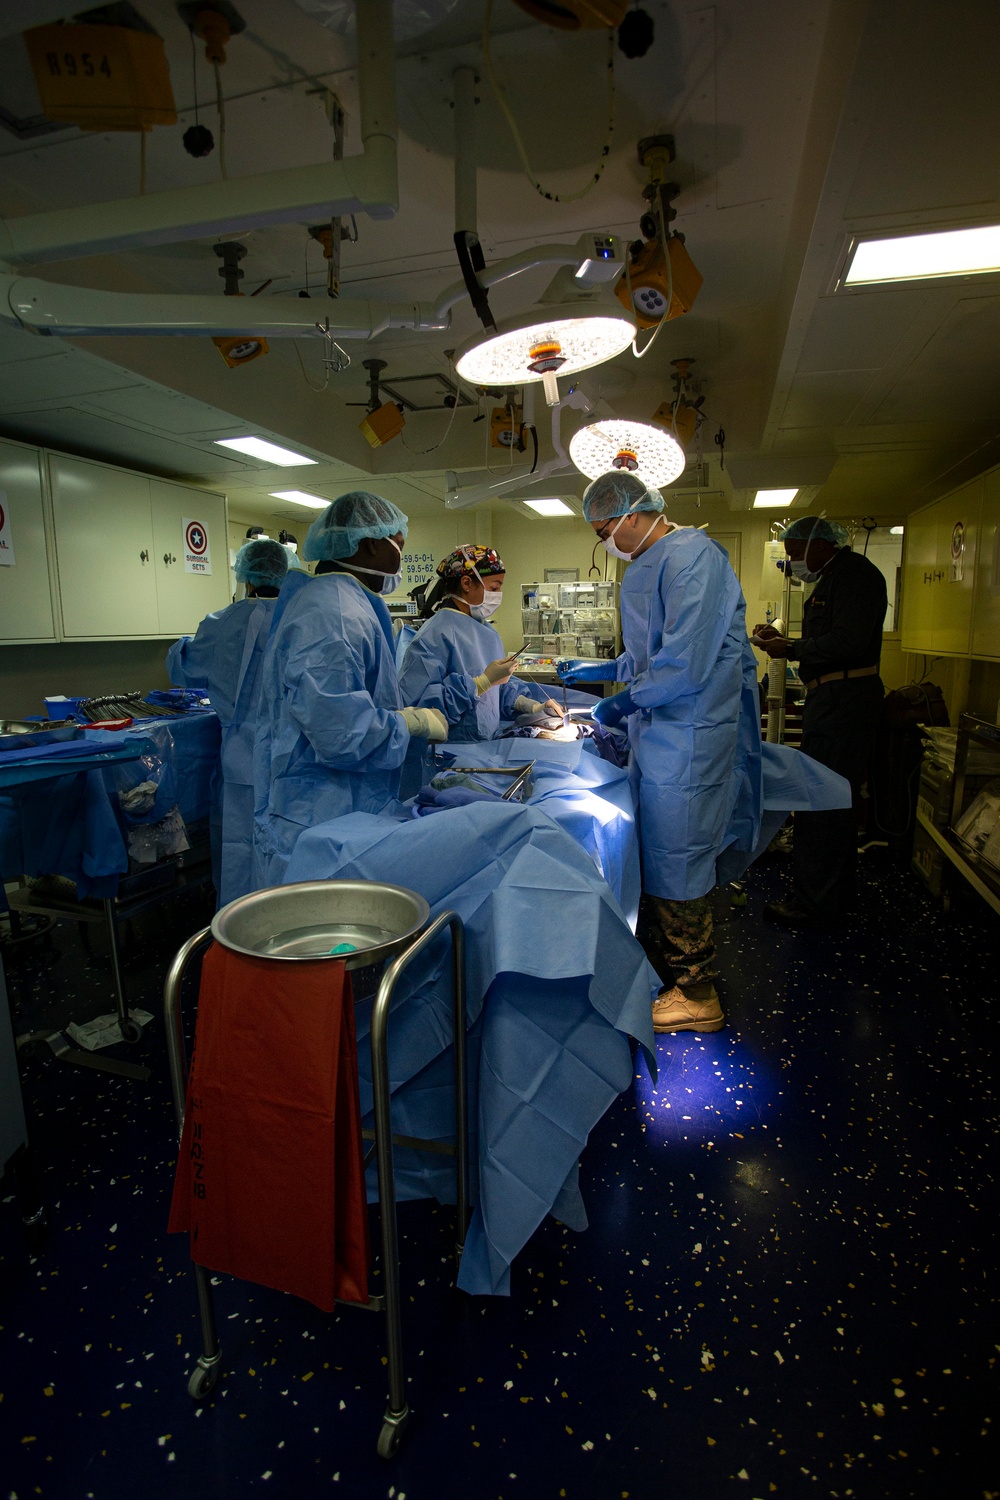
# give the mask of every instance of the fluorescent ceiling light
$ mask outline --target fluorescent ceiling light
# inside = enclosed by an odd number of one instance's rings
[[[271,497],[289,501],[307,507],[315,509],[325,509],[331,502],[327,499],[305,492],[293,489],[276,492],[270,492]]]
[[[996,272],[1000,270],[1000,225],[861,241],[857,245],[844,279],[845,286]]]
[[[672,434],[652,424],[614,420],[593,423],[577,432],[569,444],[570,457],[579,471],[592,480],[614,469],[632,473],[651,488],[660,488],[672,482],[683,472],[686,462],[684,450]]]
[[[890,534],[895,535],[904,535],[904,526],[900,525],[898,526],[893,526],[889,528]]]
[[[544,498],[538,499],[524,500],[522,503],[542,517],[553,517],[574,514],[573,510],[558,498]]]
[[[783,489],[757,490],[753,503],[753,508],[774,508],[790,505],[798,493],[798,488],[787,488]]]
[[[243,436],[243,437],[215,440],[216,445],[223,446],[270,464],[286,467],[318,463],[314,459],[306,457],[255,436]]]
[[[582,314],[578,307],[553,308],[547,314],[539,307],[519,318],[501,320],[497,333],[487,336],[481,332],[458,349],[455,368],[459,376],[473,385],[485,387],[519,385],[541,381],[546,375],[569,376],[614,358],[632,343],[636,324],[622,312],[616,316],[605,301],[602,313]]]

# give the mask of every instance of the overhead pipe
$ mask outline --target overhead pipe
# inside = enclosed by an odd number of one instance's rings
[[[289,222],[317,223],[338,215],[365,214],[375,219],[390,219],[398,210],[397,135],[392,0],[363,0],[357,6],[357,54],[363,154],[335,161],[213,182],[79,207],[25,215],[0,221],[0,256],[14,263],[43,263],[210,237],[224,237],[253,228]]]
[[[431,303],[390,303],[350,298],[325,299],[321,302],[279,297],[259,299],[194,295],[126,293],[67,286],[35,279],[0,275],[0,319],[41,335],[80,336],[186,336],[329,337],[348,340],[368,340],[388,330],[439,331],[448,328],[449,318],[440,319]]]

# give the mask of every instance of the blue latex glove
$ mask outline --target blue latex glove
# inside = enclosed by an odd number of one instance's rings
[[[567,683],[616,680],[616,663],[612,661],[592,662],[581,659],[560,659],[555,666],[560,679]]]
[[[592,710],[593,718],[607,728],[619,727],[629,715],[637,711],[629,690],[627,689],[610,697],[599,700]]]

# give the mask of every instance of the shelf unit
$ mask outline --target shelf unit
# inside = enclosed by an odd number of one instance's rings
[[[948,827],[943,829],[936,825],[929,810],[918,804],[916,816],[918,824],[951,864],[994,911],[1000,913],[1000,868],[984,858],[955,832],[955,826],[969,803],[982,787],[983,775],[970,776],[967,770],[969,746],[973,744],[996,755],[996,777],[1000,779],[1000,728],[970,714],[962,714],[959,720],[954,781]]]
[[[529,652],[542,658],[575,657],[598,659],[614,659],[620,654],[619,595],[616,581],[590,581],[584,582],[525,583],[521,587],[522,630]]]

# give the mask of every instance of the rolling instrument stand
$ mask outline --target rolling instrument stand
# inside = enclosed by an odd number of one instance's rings
[[[468,1148],[464,926],[456,912],[444,912],[415,938],[399,946],[384,969],[371,1014],[370,1043],[375,1128],[363,1135],[374,1142],[363,1159],[366,1169],[374,1154],[377,1165],[383,1292],[364,1304],[344,1303],[385,1313],[389,1393],[376,1451],[385,1459],[395,1456],[410,1418],[403,1367],[396,1202],[392,1152],[395,1145],[456,1155],[456,1269],[462,1255],[468,1218],[469,1167]],[[392,1135],[388,1058],[388,1016],[395,989],[402,972],[447,928],[451,929],[452,951],[456,1145],[452,1147],[418,1138]],[[188,1074],[181,1022],[180,995],[182,978],[193,955],[212,939],[212,930],[207,928],[194,935],[176,954],[164,984],[164,1005],[170,1072],[178,1134],[183,1130]],[[222,1363],[211,1289],[211,1273],[199,1264],[194,1265],[203,1348],[188,1382],[188,1392],[195,1400],[206,1397],[216,1384]],[[363,951],[347,967],[362,967],[365,956]]]

